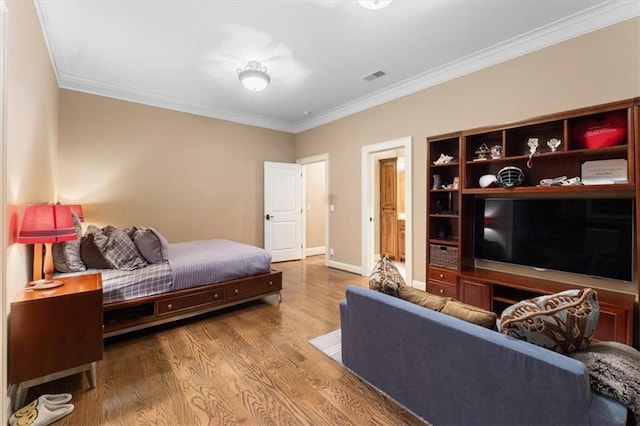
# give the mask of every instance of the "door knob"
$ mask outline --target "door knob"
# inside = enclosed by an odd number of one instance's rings
[[[266,215],[266,220],[269,220],[275,216],[267,214]]]

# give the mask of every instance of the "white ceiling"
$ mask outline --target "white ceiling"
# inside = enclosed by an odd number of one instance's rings
[[[640,14],[640,2],[633,0],[396,0],[383,10],[366,10],[352,0],[227,1],[79,0],[35,0],[60,87],[289,132],[299,132],[451,79],[629,18]],[[272,82],[263,92],[250,92],[243,88],[237,77],[237,70],[251,60],[257,60],[267,67]],[[380,69],[387,75],[368,83],[362,78]]]

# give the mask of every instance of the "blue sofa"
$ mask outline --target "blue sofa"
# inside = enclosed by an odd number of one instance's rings
[[[360,377],[429,423],[436,425],[626,425],[627,408],[616,400],[591,392],[588,371],[581,362],[549,350],[379,292],[351,285],[346,289],[346,298],[340,302],[343,364]]]

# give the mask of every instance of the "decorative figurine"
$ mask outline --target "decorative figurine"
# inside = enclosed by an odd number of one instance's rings
[[[502,158],[502,146],[500,145],[494,145],[491,149],[491,150],[490,154],[492,159],[497,159]]]
[[[547,144],[551,150],[551,152],[556,152],[557,148],[560,146],[561,142],[560,140],[556,138],[553,138],[548,141],[547,140]]]
[[[435,161],[432,163],[435,165],[447,164],[451,162],[453,159],[453,157],[442,153],[439,158]]]
[[[453,182],[452,189],[456,189],[456,191],[459,187],[459,177],[455,176]]]
[[[475,152],[476,155],[477,153],[477,157],[472,161],[478,161],[487,160],[487,159],[486,155],[491,152],[487,145],[483,142],[482,144]]]
[[[441,179],[439,174],[435,174],[436,175],[433,175],[434,182],[433,180],[433,185],[432,189],[434,190],[441,189]]]
[[[529,138],[527,144],[529,147],[529,158],[526,164],[529,169],[533,169],[533,163],[532,158],[534,154],[536,154],[537,149],[539,145],[538,140],[538,138]]]

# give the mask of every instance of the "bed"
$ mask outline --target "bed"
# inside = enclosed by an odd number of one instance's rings
[[[103,289],[103,337],[106,338],[133,331],[190,317],[274,295],[280,300],[282,285],[282,272],[271,270],[271,257],[269,253],[258,247],[224,239],[202,240],[177,243],[168,243],[154,228],[138,227],[120,229],[112,226],[101,228],[90,225],[84,234],[78,220],[76,224],[77,240],[53,245],[52,251],[56,270],[55,276],[60,277],[90,273],[101,273]],[[42,246],[35,245],[34,250],[34,281],[42,277],[41,258],[43,254]]]

